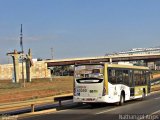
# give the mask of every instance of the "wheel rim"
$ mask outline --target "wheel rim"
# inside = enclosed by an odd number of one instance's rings
[[[125,103],[124,102],[124,98],[125,97],[121,96],[121,104]]]
[[[143,91],[142,98],[146,97],[145,96],[145,93]]]

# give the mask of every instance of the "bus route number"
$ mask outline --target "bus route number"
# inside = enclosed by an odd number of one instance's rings
[[[83,88],[79,88],[78,90],[77,88],[77,92],[87,92],[87,89]]]

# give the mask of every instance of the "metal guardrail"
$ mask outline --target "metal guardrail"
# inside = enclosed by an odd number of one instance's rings
[[[68,96],[73,96],[73,94],[66,94],[64,95],[59,95],[50,97],[42,98],[35,99],[31,100],[23,101],[15,102],[0,104],[0,112],[14,110],[12,111],[23,108],[30,107],[32,112],[34,112],[35,105],[38,106],[36,105],[40,105],[48,103],[52,103],[57,102],[52,100],[55,98],[56,98],[58,102],[59,100],[62,101],[64,100],[62,98],[64,98],[67,100],[69,99]]]
[[[18,102],[14,102],[6,104],[1,104],[0,107],[0,112],[3,111],[12,110],[20,108],[28,107],[32,105],[33,104],[40,105],[38,104],[49,103],[54,102],[53,99],[53,97],[48,97],[46,98],[42,98],[30,100]]]
[[[151,86],[152,91],[154,91],[160,90],[160,84],[155,85]],[[156,89],[157,89],[158,90],[156,90]]]
[[[65,96],[55,97],[54,99],[55,103],[57,100],[59,102],[59,106],[62,106],[62,101],[69,100],[73,99],[73,95],[68,95],[70,96]]]

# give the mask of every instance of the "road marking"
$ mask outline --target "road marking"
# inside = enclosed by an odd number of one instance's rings
[[[119,107],[118,108],[116,107],[105,111],[104,111],[96,113],[96,115],[99,114],[105,113],[118,109]]]
[[[150,114],[153,115],[159,113],[160,113],[160,110],[156,111]]]
[[[101,114],[105,113],[116,110],[121,107],[116,107],[105,111],[104,111],[96,113],[97,114]],[[149,99],[149,100],[138,102],[133,103],[132,105],[135,104],[139,104],[144,103],[152,101]],[[158,98],[154,98],[155,100],[160,99],[160,97],[156,97]],[[160,111],[157,111],[157,113],[160,112]]]
[[[52,114],[50,113],[54,114],[53,113],[58,111],[55,109],[48,109],[50,110],[46,110],[35,112],[31,113],[33,112],[27,113],[26,113],[18,115],[18,118],[22,119],[25,118],[29,118],[37,116],[40,116],[46,114]]]
[[[158,98],[153,98],[156,99],[160,99],[160,97],[156,97]]]

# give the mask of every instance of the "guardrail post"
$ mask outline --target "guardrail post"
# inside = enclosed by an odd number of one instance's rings
[[[62,106],[61,100],[59,100],[59,106]]]
[[[31,104],[31,112],[34,112],[35,105],[33,104]]]

